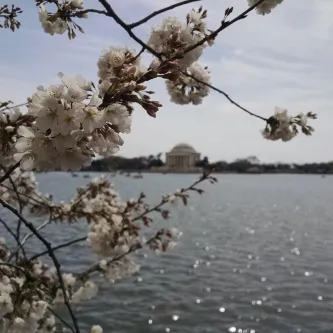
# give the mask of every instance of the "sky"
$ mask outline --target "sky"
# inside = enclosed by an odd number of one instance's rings
[[[213,85],[228,93],[236,102],[255,113],[265,117],[273,115],[276,106],[288,109],[291,114],[312,111],[318,113],[318,119],[312,122],[316,133],[311,137],[300,135],[288,143],[263,140],[260,131],[265,125],[264,121],[250,116],[234,106],[218,93],[211,91],[200,106],[191,105],[181,106],[170,102],[163,80],[150,80],[149,89],[155,91],[154,98],[163,104],[155,119],[150,117],[139,107],[134,110],[132,132],[123,136],[125,143],[118,154],[129,157],[146,155],[169,151],[173,146],[181,142],[188,143],[212,161],[223,160],[229,161],[250,156],[257,156],[261,162],[317,162],[333,160],[333,0],[285,0],[270,15],[260,16],[253,11],[247,18],[236,23],[225,30],[219,35],[213,47],[206,49],[198,62],[209,67]],[[32,0],[15,0],[6,3],[21,6],[24,12],[20,15],[21,29],[14,33],[3,29],[0,34],[0,101],[11,99],[18,104],[33,94],[37,86],[58,83],[57,73],[61,71],[67,75],[81,74],[86,78],[97,82],[97,61],[103,49],[111,46],[132,48],[139,51],[140,47],[110,18],[97,14],[90,14],[89,18],[77,21],[86,32],[70,42],[66,35],[51,36],[44,33],[40,26],[37,9]],[[111,4],[121,18],[128,23],[134,22],[156,10],[176,2],[172,0],[111,0]],[[247,8],[247,0],[204,0],[200,2],[208,11],[207,25],[213,30],[218,27],[227,7],[234,6],[234,17]],[[147,42],[152,27],[159,24],[166,16],[175,16],[184,19],[191,8],[197,8],[199,3],[193,3],[164,14],[135,29],[137,35]],[[97,0],[85,0],[85,8],[101,8]],[[148,66],[151,58],[147,55],[143,59]]]

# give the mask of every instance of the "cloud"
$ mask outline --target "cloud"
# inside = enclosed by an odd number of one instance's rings
[[[260,132],[265,123],[246,114],[231,104],[221,95],[212,91],[201,106],[180,106],[170,103],[162,81],[153,82],[148,86],[157,93],[153,96],[164,104],[156,119],[152,119],[139,107],[134,114],[133,133],[124,137],[126,142],[120,154],[134,156],[166,151],[179,142],[187,142],[212,160],[224,159],[228,160],[253,155],[264,161],[320,161],[333,159],[330,154],[333,135],[331,130],[333,118],[332,108],[333,27],[331,20],[333,12],[333,2],[329,0],[286,0],[269,15],[260,17],[253,12],[245,19],[223,31],[212,48],[206,50],[200,62],[210,67],[213,84],[226,92],[240,104],[250,110],[264,116],[271,116],[275,106],[287,107],[293,113],[312,110],[319,114],[319,119],[314,124],[316,131],[313,137],[300,136],[290,143],[269,142],[262,139]],[[0,45],[6,46],[1,54],[0,79],[0,100],[11,99],[19,103],[32,94],[36,86],[57,82],[56,74],[61,71],[67,74],[81,74],[96,81],[96,63],[102,49],[110,45],[134,47],[140,49],[116,23],[109,18],[99,15],[90,15],[90,19],[80,22],[86,33],[78,36],[76,40],[70,41],[64,36],[47,36],[40,28],[36,9],[30,2],[23,6],[22,27],[18,33],[1,32]],[[129,0],[115,3],[115,9],[126,22],[133,22],[156,10],[175,2],[170,0]],[[208,26],[214,29],[219,26],[226,4],[212,0],[201,3],[208,9]],[[152,26],[168,15],[184,17],[192,5],[175,9],[172,13],[166,13],[134,31],[142,38],[147,39]],[[234,15],[244,10],[247,5],[247,0],[238,0],[235,4]],[[88,0],[85,7],[99,8],[94,0]]]

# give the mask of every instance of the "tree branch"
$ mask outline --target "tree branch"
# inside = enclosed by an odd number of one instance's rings
[[[63,324],[67,327],[73,332],[75,332],[75,331],[72,326],[68,323],[59,315],[50,307],[47,307],[48,311],[49,311]]]
[[[0,266],[5,266],[13,268],[21,272],[25,275],[27,275],[27,273],[23,268],[10,263],[8,263],[0,262]]]
[[[86,235],[85,237],[78,238],[67,242],[54,247],[52,247],[52,251],[55,251],[61,248],[67,247],[76,243],[78,243],[87,240],[87,239]],[[46,254],[48,254],[48,250],[44,251],[31,257],[29,260],[34,260]]]
[[[168,200],[167,200],[163,197],[159,204],[151,208],[148,208],[143,212],[139,215],[132,219],[132,221],[136,221],[141,219],[145,215],[157,210],[168,202]],[[203,175],[196,181],[191,185],[186,188],[180,190],[181,193],[185,193],[192,190],[195,190],[195,186],[204,181],[205,180],[209,179],[210,175],[210,173],[203,173]]]
[[[181,1],[177,3],[166,7],[159,10],[155,11],[149,15],[142,19],[131,24],[129,24],[127,25],[129,29],[132,29],[141,25],[145,23],[154,17],[161,14],[165,12],[181,6],[195,2],[202,1],[200,0],[184,0],[186,1]]]
[[[237,107],[250,115],[267,122],[268,120],[267,118],[263,117],[252,112],[243,107],[232,99],[228,94],[216,87],[197,78],[190,74],[185,71],[182,71],[182,74],[193,79],[199,83],[203,84],[203,85],[207,86],[213,90],[221,94],[227,98],[229,102],[233,104]]]
[[[46,226],[51,222],[51,218],[49,218],[49,219],[45,221],[41,224],[36,227],[37,232],[38,231],[42,229]],[[25,235],[21,241],[22,246],[24,245],[26,241],[34,235],[33,231]],[[13,253],[10,257],[9,260],[14,256],[15,256],[18,251],[19,251],[19,246]]]
[[[145,43],[132,32],[130,27],[119,17],[108,2],[107,0],[99,0],[99,1],[106,10],[108,14],[108,16],[113,18],[117,24],[121,26],[128,34],[130,37],[143,47],[153,54],[158,57],[161,55]]]
[[[5,228],[8,232],[15,240],[19,248],[23,249],[22,250],[23,255],[26,257],[26,253],[24,248],[16,234],[15,234],[7,224],[2,218],[0,218],[0,222]]]
[[[69,16],[74,17],[78,17],[79,15],[79,17],[85,14],[92,13],[100,14],[108,16],[108,13],[107,12],[103,10],[91,9],[85,9],[87,10],[78,11],[74,13],[72,13],[74,14]]]
[[[5,180],[9,178],[9,177],[15,169],[19,167],[20,165],[20,161],[18,162],[8,169],[6,173],[0,178],[0,184],[5,181]]]
[[[19,193],[16,185],[11,176],[9,174],[9,180],[17,197],[17,198],[19,205],[19,212],[22,213],[23,209],[23,204]],[[18,243],[20,238],[21,220],[19,219],[17,224],[16,233],[16,237],[18,241]],[[0,166],[5,173],[7,172],[7,171],[6,167],[0,164]],[[18,258],[18,251],[17,253],[17,260]],[[22,249],[23,249],[22,245],[21,248]]]

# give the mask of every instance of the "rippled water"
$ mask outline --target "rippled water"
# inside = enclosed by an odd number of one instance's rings
[[[188,208],[178,205],[172,211],[172,218],[167,223],[182,230],[183,235],[177,247],[171,253],[159,256],[147,251],[140,253],[139,258],[142,268],[138,275],[112,284],[104,283],[100,291],[101,297],[91,300],[83,307],[76,309],[82,325],[101,324],[106,332],[128,333],[171,332],[185,333],[232,332],[256,332],[269,333],[280,332],[333,333],[333,266],[332,262],[333,248],[333,204],[333,177],[294,175],[219,175],[217,185],[202,185],[207,192],[204,196],[192,195]],[[158,202],[162,190],[167,192],[189,184],[198,176],[194,175],[152,175],[139,179],[132,179],[120,176],[113,180],[123,198],[135,197],[142,191],[146,192],[150,202]],[[54,193],[56,198],[63,199],[70,198],[77,186],[87,183],[90,179],[72,178],[70,174],[50,173],[37,176],[42,190]],[[94,261],[84,245],[76,245],[71,249],[62,249],[58,253],[64,268],[73,268],[79,271]],[[56,225],[47,235],[55,245],[85,234],[85,226]],[[32,245],[37,252],[36,245]]]

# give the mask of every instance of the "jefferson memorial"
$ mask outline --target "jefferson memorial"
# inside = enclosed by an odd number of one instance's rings
[[[184,143],[180,143],[173,147],[170,152],[166,152],[166,162],[164,167],[154,168],[154,171],[167,172],[202,172],[202,168],[196,167],[196,163],[200,160],[200,153],[196,152],[194,148],[188,144]]]

